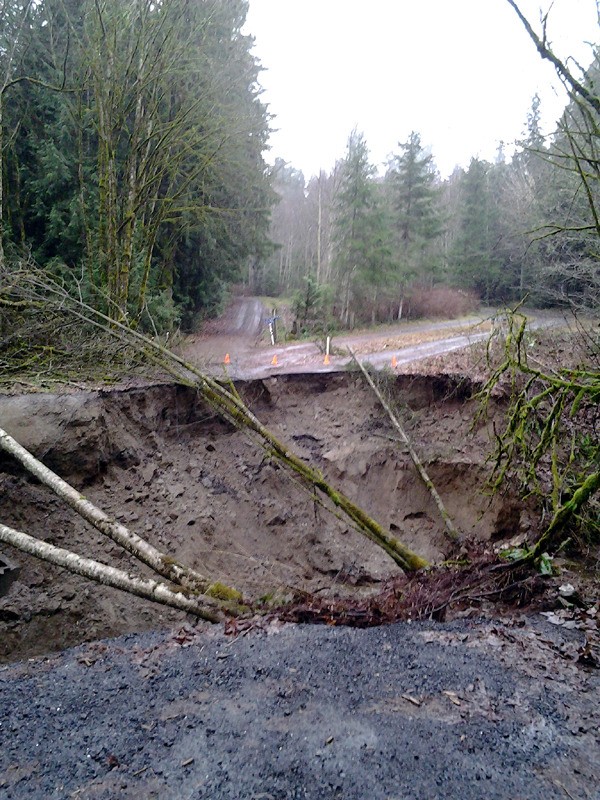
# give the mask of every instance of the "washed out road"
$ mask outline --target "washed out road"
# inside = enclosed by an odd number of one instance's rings
[[[590,630],[597,625],[597,602],[593,611],[564,618],[515,614],[501,621],[468,617],[450,623],[408,622],[368,629],[284,624],[274,620],[239,621],[228,636],[220,626],[185,626],[90,643],[56,655],[0,666],[0,799],[5,800],[289,800],[592,800],[600,800],[600,672],[597,657],[590,657]],[[219,331],[192,344],[199,359],[204,347],[230,347],[233,369],[239,345],[240,370],[264,370],[252,359],[271,355],[269,347],[257,346],[248,330],[262,326],[261,306],[253,301],[238,305],[226,335]],[[354,338],[353,346],[371,360],[381,352],[387,361],[391,350],[371,333]],[[425,333],[451,323],[426,323]],[[323,366],[320,352],[313,357],[316,370]],[[282,370],[307,369],[293,362]],[[214,357],[213,368],[222,370],[222,362]],[[394,338],[386,330],[384,344]],[[302,353],[284,347],[282,353]]]

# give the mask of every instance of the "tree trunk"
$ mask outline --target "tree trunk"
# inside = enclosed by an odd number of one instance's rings
[[[255,433],[263,450],[269,455],[276,458],[310,485],[323,493],[350,518],[360,532],[378,545],[405,571],[412,572],[428,566],[428,562],[407,548],[347,497],[329,484],[320,471],[309,465],[276,438],[255,416],[238,396],[191,364],[164,347],[160,343],[121,323],[112,321],[107,315],[70,296],[60,285],[51,282],[46,276],[36,277],[36,273],[31,273],[29,283],[25,274],[20,274],[19,291],[31,299],[36,297],[42,285],[44,302],[55,302],[74,316],[100,329],[132,347],[170,374],[180,383],[193,388],[226,419],[240,429]]]
[[[171,581],[194,591],[203,592],[209,591],[211,583],[208,579],[191,569],[177,563],[174,559],[160,552],[149,543],[109,517],[73,488],[39,461],[8,434],[0,428],[0,448],[14,457],[33,475],[53,491],[87,521],[100,531],[159,574]]]
[[[361,370],[371,388],[379,400],[408,450],[410,456],[421,480],[433,499],[443,520],[448,538],[455,542],[459,539],[460,535],[445,507],[433,483],[429,477],[420,459],[398,419],[382,395],[364,366],[357,358],[353,351],[349,350],[350,354]]]
[[[110,586],[196,615],[211,622],[220,622],[223,618],[217,609],[210,609],[203,605],[198,598],[177,587],[170,587],[163,583],[131,575],[123,571],[50,544],[8,527],[0,522],[0,540],[30,555],[102,584]]]

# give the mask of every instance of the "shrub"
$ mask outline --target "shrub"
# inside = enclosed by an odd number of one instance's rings
[[[411,319],[440,317],[453,318],[462,316],[477,309],[481,303],[475,293],[463,290],[442,286],[430,288],[419,285],[416,285],[407,290],[404,306],[404,316]]]

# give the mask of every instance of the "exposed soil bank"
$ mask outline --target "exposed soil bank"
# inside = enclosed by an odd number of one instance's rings
[[[405,623],[365,630],[271,625],[266,635],[254,632],[232,639],[215,630],[204,632],[187,628],[168,634],[149,633],[85,646],[50,659],[0,668],[0,792],[5,800],[63,800],[70,797],[91,800],[238,800],[249,798],[268,800],[538,800],[599,799],[599,671],[588,673],[568,659],[580,632],[554,628],[539,618],[503,624],[465,620],[448,625]]]
[[[241,623],[235,636],[227,636],[219,625],[192,627],[183,615],[88,582],[6,549],[5,558],[21,563],[21,574],[0,600],[0,659],[10,661],[83,643],[58,655],[0,666],[0,795],[10,800],[81,798],[88,800],[239,800],[481,800],[600,800],[600,726],[598,661],[591,650],[597,639],[597,608],[547,616],[509,616],[502,622],[461,619],[448,624],[404,623],[365,630],[284,624],[268,619]],[[189,390],[168,384],[122,391],[0,397],[1,425],[102,508],[173,555],[257,598],[268,593],[282,598],[292,585],[323,593],[370,593],[398,569],[379,549],[325,511],[244,435],[221,421]],[[388,420],[359,375],[347,374],[280,377],[240,384],[238,388],[262,421],[410,546],[432,560],[441,561],[448,550],[443,525]],[[389,389],[444,501],[464,534],[488,543],[530,532],[530,512],[510,497],[489,498],[481,492],[491,431],[484,421],[473,424],[475,406],[469,381],[445,376],[397,376]],[[121,567],[138,567],[6,457],[0,459],[0,518],[9,525]],[[120,633],[131,634],[116,640],[96,641]]]
[[[191,390],[169,384],[126,390],[0,397],[0,418],[7,431],[100,507],[178,559],[245,592],[249,598],[285,596],[291,586],[327,592],[369,592],[398,569],[382,551],[315,503],[315,498],[274,463],[246,436],[217,418]],[[420,482],[387,417],[359,375],[345,374],[286,376],[239,384],[239,389],[261,420],[410,547],[432,561],[443,561],[448,546],[437,510]],[[487,497],[482,491],[490,433],[484,422],[474,427],[470,382],[449,377],[403,376],[388,386],[450,514],[465,536],[494,541],[528,531],[529,514],[510,497]],[[183,615],[89,582],[6,549],[6,556],[21,564],[21,575],[0,602],[0,660],[27,657],[110,635],[139,631],[183,620]],[[44,487],[27,478],[7,456],[0,459],[0,518],[8,525],[123,568],[139,570],[135,561],[84,523]]]

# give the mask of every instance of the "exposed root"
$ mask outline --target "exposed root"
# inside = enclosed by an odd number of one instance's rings
[[[401,575],[386,581],[379,593],[363,600],[348,598],[323,598],[313,595],[306,595],[278,612],[277,617],[289,622],[370,627],[406,620],[432,619],[444,622],[449,611],[455,611],[490,600],[516,607],[526,606],[546,589],[547,583],[543,578],[521,565],[507,564],[491,554],[475,550],[466,566],[449,565],[412,575]]]

